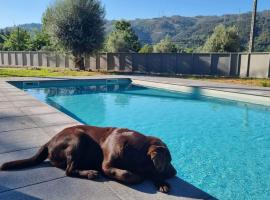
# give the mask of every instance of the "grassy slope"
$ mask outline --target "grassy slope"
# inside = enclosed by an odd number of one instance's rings
[[[89,76],[98,75],[102,74],[98,72],[80,71],[76,71],[68,69],[52,68],[29,68],[25,69],[15,68],[0,68],[0,77],[50,77],[69,76]]]
[[[26,69],[14,68],[0,68],[0,77],[50,77],[71,76],[89,76],[100,75],[103,73],[99,72],[79,71],[69,70],[71,69],[51,68],[30,68]],[[240,78],[232,78],[210,77],[196,77],[188,76],[186,77],[182,77],[185,78],[199,80],[203,80],[208,81],[224,83],[239,84],[254,86],[266,87],[270,87],[270,79],[262,79]]]
[[[232,78],[214,77],[188,77],[191,79],[207,81],[223,83],[235,84],[239,84],[253,86],[266,87],[270,87],[270,79],[265,79],[247,78]]]

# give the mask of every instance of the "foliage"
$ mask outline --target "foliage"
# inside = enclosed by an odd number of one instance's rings
[[[139,53],[153,53],[153,49],[154,50],[152,45],[146,44],[140,49]]]
[[[49,35],[53,44],[66,52],[70,52],[74,55],[75,59],[75,63],[76,67],[79,67],[84,70],[83,57],[84,54],[90,54],[99,49],[103,43],[104,37],[104,9],[101,4],[99,0],[57,0],[54,4],[48,7],[43,16],[43,26],[46,31]]]
[[[240,49],[240,39],[238,35],[238,31],[237,31],[236,27],[229,27],[227,28],[222,24],[215,27],[213,34],[209,37],[204,46],[203,49],[204,52],[238,52]]]
[[[105,46],[105,51],[108,52],[114,53],[121,52],[129,52],[130,48],[130,46],[126,40],[125,39],[125,32],[112,32],[107,39]]]
[[[126,21],[122,20],[115,22],[113,30],[109,35],[106,42],[105,46],[106,51],[111,52],[128,52],[130,51],[137,52],[140,50],[141,46],[137,36],[133,30],[130,23]]]
[[[165,37],[165,38],[161,40],[158,44],[154,45],[154,52],[157,53],[176,53],[177,51],[177,49],[175,45],[172,41],[172,39],[168,36]]]
[[[31,40],[30,49],[33,51],[45,50],[49,50],[51,49],[51,45],[49,35],[47,34],[43,31],[36,31]]]
[[[31,37],[29,33],[25,30],[22,29],[18,27],[19,28],[13,29],[13,31],[9,34],[11,35],[2,36],[3,40],[4,38],[3,48],[4,50],[17,51],[21,51],[28,50],[30,49]]]

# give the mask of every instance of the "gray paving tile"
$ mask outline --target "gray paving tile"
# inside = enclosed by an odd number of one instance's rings
[[[35,185],[23,188],[13,191],[2,193],[0,193],[0,199],[17,199],[22,197],[26,195],[30,199],[32,200],[31,197],[41,199],[65,200],[86,200],[84,199],[93,200],[120,200],[109,188],[105,186],[103,182],[98,182],[87,180],[72,178],[65,177],[63,178]]]
[[[0,153],[0,165],[2,165],[4,163],[9,161],[22,159],[31,157],[32,156],[37,152],[40,147],[36,147],[34,148],[23,150],[15,151],[7,153]]]
[[[8,152],[13,151],[24,149],[41,146],[42,145],[49,141],[50,137],[41,129],[39,128],[35,128],[33,129],[28,129],[13,131],[4,132],[0,133],[0,153]]]
[[[18,91],[4,91],[6,90],[2,91],[5,96],[16,96],[25,95],[26,93],[20,90]]]
[[[0,119],[2,118],[11,117],[15,117],[22,116],[26,115],[26,114],[22,112],[19,108],[6,108],[4,109],[0,109]]]
[[[59,112],[60,113],[53,113],[49,114],[37,115],[29,116],[35,123],[36,124],[40,127],[52,126],[53,125],[58,125],[70,123],[74,123],[75,121],[75,120],[64,114]]]
[[[130,186],[126,186],[114,181],[109,181],[105,183],[122,199],[129,200],[141,200],[164,199],[168,200],[185,199],[212,199],[213,197],[188,183],[184,181],[177,177],[167,181],[171,183],[171,190],[169,194],[169,195],[158,192],[152,182],[148,181],[146,181],[141,184]]]
[[[8,171],[1,171],[0,174],[0,200],[1,198],[1,193],[9,190],[27,186],[30,185],[39,183],[59,178],[65,176],[65,174],[63,170],[53,167],[47,162],[45,162],[40,165],[30,168],[20,170]]]
[[[29,107],[37,106],[41,106],[45,105],[41,102],[37,100],[28,100],[26,101],[10,101],[15,105],[13,106],[20,107]]]
[[[0,109],[13,108],[14,106],[12,103],[7,101],[8,102],[0,102]]]
[[[37,125],[32,121],[30,117],[24,116],[20,117],[14,117],[4,118],[0,119],[0,133],[5,131],[9,131],[22,129],[31,128],[37,127]]]
[[[42,105],[42,106],[25,107],[22,107],[20,108],[21,112],[22,112],[27,115],[47,114],[52,113],[59,112],[58,110],[52,107],[46,105]]]
[[[42,128],[42,130],[44,130],[48,136],[52,137],[54,136],[61,131],[66,128],[77,125],[80,125],[80,123],[76,123],[77,122],[73,123],[65,124],[53,126]]]
[[[0,103],[4,101],[8,101],[8,99],[4,96],[1,94],[0,97]]]
[[[17,101],[26,101],[37,100],[35,98],[29,95],[25,94],[26,95],[11,96],[6,96],[6,100],[7,99],[10,101],[14,101],[12,102]]]

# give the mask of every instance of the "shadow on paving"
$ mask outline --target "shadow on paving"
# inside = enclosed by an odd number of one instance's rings
[[[3,199],[14,200],[40,200],[42,199],[33,196],[27,195],[29,194],[24,194],[24,193],[9,189],[10,188],[5,187],[0,184],[0,190],[6,191],[8,193],[3,193],[1,194],[0,192],[0,195],[3,197],[0,197],[0,199],[5,198]],[[5,194],[7,194],[6,198],[5,195]],[[9,190],[10,192],[10,193],[8,192]]]
[[[200,199],[216,199],[216,198],[205,192],[192,185],[178,177],[174,177],[174,178],[168,180],[171,186],[171,190],[168,196],[179,197],[183,198]],[[144,181],[143,183],[135,185],[124,185],[127,187],[134,190],[138,191],[142,193],[150,194],[154,194],[158,193],[157,189],[151,181]],[[12,192],[12,197],[14,196],[14,199],[28,199],[32,200],[33,199],[38,199],[33,197],[31,197],[24,194],[0,185],[0,191],[8,192],[10,190],[14,191],[14,194]],[[48,162],[50,161],[45,161],[43,164],[33,167],[26,169],[18,170],[14,170],[23,172],[25,170],[29,170],[37,168],[43,168],[54,167]],[[103,182],[112,181],[108,179],[103,177],[101,177],[95,180],[88,180],[90,181],[99,182]],[[46,182],[49,180],[45,181]]]
[[[192,185],[187,182],[176,176],[168,181],[169,182],[171,186],[171,190],[169,194],[167,195],[172,196],[185,198],[200,199],[216,199],[216,198],[205,192]],[[142,184],[130,186],[131,188],[139,191],[144,193],[153,194],[157,193],[157,190],[153,184],[153,187],[146,187],[147,181],[143,183]],[[148,184],[152,184],[151,182]]]

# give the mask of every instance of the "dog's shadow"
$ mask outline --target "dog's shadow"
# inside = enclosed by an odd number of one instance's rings
[[[203,191],[191,184],[187,182],[176,176],[176,177],[170,179],[166,182],[169,182],[171,186],[171,190],[169,194],[167,195],[178,197],[196,199],[216,199],[216,198],[207,193]],[[151,181],[146,180],[143,183],[134,185],[124,185],[127,187],[140,192],[143,193],[151,194],[155,194],[158,192],[157,189]],[[49,161],[45,161],[40,165],[38,165],[31,168],[42,168],[53,167],[50,163]],[[113,180],[106,178],[105,177],[101,175],[100,177],[92,181],[99,182],[108,182]]]

